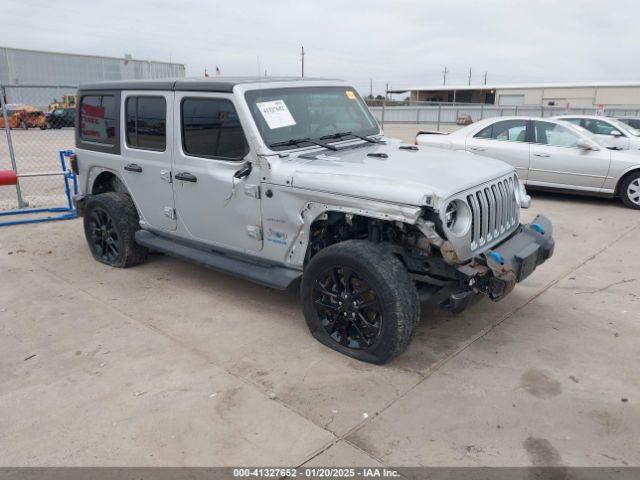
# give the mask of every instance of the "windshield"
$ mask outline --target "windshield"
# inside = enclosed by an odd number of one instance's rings
[[[351,133],[354,137],[379,134],[379,126],[358,94],[351,87],[295,87],[292,88],[252,90],[245,93],[245,97],[264,142],[274,150],[297,148],[313,144],[322,138],[325,144],[348,138],[346,135],[328,139],[331,135]]]
[[[624,132],[625,131],[635,136],[640,136],[640,130],[637,129],[627,124],[616,119],[610,119],[610,122],[622,131]]]

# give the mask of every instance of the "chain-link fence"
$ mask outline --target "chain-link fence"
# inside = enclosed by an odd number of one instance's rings
[[[61,170],[59,151],[74,148],[75,99],[77,86],[0,86],[0,93],[3,97],[5,107],[0,117],[0,170],[16,170],[20,174],[28,174],[48,172],[57,172]],[[61,176],[28,176],[19,178],[18,186],[0,186],[0,210],[9,210],[19,208],[44,208],[60,206],[67,203],[64,180]]]
[[[455,124],[464,124],[491,117],[510,116],[546,117],[565,114],[596,115],[631,117],[640,116],[640,107],[626,107],[606,108],[600,111],[596,108],[571,108],[548,106],[510,106],[475,104],[436,104],[428,102],[389,102],[393,104],[378,105],[371,105],[369,108],[380,123],[427,124],[435,124],[438,129],[440,125]]]

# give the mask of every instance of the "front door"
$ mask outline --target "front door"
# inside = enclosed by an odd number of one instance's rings
[[[190,239],[215,246],[244,251],[257,251],[262,249],[262,229],[259,187],[260,181],[259,167],[250,163],[252,156],[236,109],[233,102],[233,95],[219,93],[175,92],[175,135],[173,165],[173,185],[179,233]]]
[[[476,154],[498,159],[510,164],[516,168],[519,178],[524,181],[528,179],[530,156],[530,149],[527,132],[529,121],[525,119],[514,119],[495,122],[479,131],[472,136],[467,138],[466,145],[466,150]]]
[[[171,128],[173,116],[173,92],[158,92],[140,91],[138,92],[123,92],[121,100],[122,150],[123,161],[120,166],[121,177],[139,209],[141,222],[153,228],[163,230],[176,230],[173,195],[170,175],[172,159],[173,132]]]
[[[593,190],[601,188],[607,175],[610,164],[611,153],[606,147],[597,151],[578,148],[579,135],[559,124],[543,121],[533,121],[533,142],[531,146],[531,169],[528,181],[533,185],[574,188],[575,187]]]

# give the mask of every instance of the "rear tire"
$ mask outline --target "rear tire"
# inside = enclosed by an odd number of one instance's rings
[[[339,352],[362,361],[378,364],[384,364],[405,350],[414,336],[415,328],[419,322],[420,305],[416,288],[403,264],[385,248],[367,241],[351,240],[329,246],[314,256],[306,267],[301,284],[301,295],[306,322],[313,336],[323,344]]]
[[[623,181],[619,191],[623,204],[627,207],[633,209],[640,209],[640,171],[629,174]]]
[[[135,241],[135,232],[140,229],[139,224],[139,217],[135,206],[129,194],[110,192],[91,196],[87,202],[84,218],[84,229],[87,242],[94,259],[100,262],[114,267],[125,268],[143,263],[146,259],[148,252],[148,248],[138,245]]]

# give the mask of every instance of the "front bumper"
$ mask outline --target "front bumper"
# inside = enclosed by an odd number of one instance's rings
[[[464,287],[452,295],[442,304],[443,308],[457,312],[465,309],[473,295],[480,293],[485,294],[495,301],[500,300],[513,290],[516,284],[529,276],[536,268],[547,260],[553,255],[555,243],[552,235],[553,231],[551,221],[543,215],[538,215],[530,224],[522,225],[508,238],[500,244],[478,256],[469,264],[459,267],[458,271],[465,279],[463,283]]]
[[[489,290],[488,295],[494,300],[499,300],[511,291],[517,282],[521,282],[531,274],[538,266],[546,261],[553,255],[555,244],[551,221],[543,215],[538,215],[531,224],[523,225],[508,239],[483,255],[487,265],[492,271],[495,282],[494,288]]]

